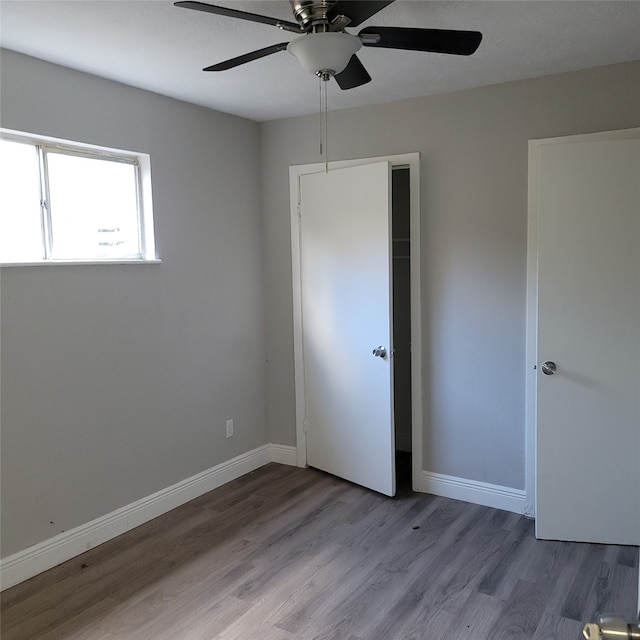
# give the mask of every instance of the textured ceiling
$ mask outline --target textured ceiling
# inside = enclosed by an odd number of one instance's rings
[[[316,112],[318,108],[318,79],[304,71],[290,54],[284,51],[225,72],[203,73],[203,67],[246,52],[297,37],[273,27],[174,7],[172,0],[1,0],[0,5],[0,42],[3,47],[186,101],[260,121]],[[336,109],[397,100],[621,62],[640,59],[640,1],[483,0],[434,2],[417,0],[397,0],[357,29],[368,25],[480,30],[485,38],[474,56],[466,57],[366,48],[358,54],[374,81],[350,91],[340,91],[334,81],[329,84],[329,109]],[[211,3],[293,21],[288,0],[207,0]]]

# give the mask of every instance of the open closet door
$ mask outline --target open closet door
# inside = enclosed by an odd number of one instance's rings
[[[395,495],[395,462],[393,417],[391,319],[391,163],[377,163],[300,176],[300,221],[302,320],[307,447],[307,461],[309,465],[390,496]]]

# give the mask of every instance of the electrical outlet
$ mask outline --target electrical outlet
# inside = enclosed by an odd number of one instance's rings
[[[226,438],[229,438],[233,436],[234,430],[234,424],[233,419],[230,419],[226,420]]]

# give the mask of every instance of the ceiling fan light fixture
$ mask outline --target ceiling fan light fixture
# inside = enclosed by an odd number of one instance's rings
[[[358,37],[342,32],[322,32],[320,33],[312,33],[299,37],[288,44],[287,50],[298,59],[302,66],[309,72],[316,75],[332,74],[339,74],[345,69],[351,58],[362,47],[362,42]]]

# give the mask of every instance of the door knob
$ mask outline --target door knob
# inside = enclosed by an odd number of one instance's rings
[[[617,614],[600,616],[595,623],[590,623],[585,626],[583,632],[584,637],[588,640],[610,640],[614,639],[623,640],[631,640],[640,637],[640,623],[631,623],[627,624],[625,618]]]
[[[387,354],[385,347],[381,346],[377,347],[378,348],[373,349],[373,355],[377,357],[385,358]]]
[[[546,362],[542,363],[541,367],[543,374],[548,375],[552,375],[556,373],[557,369],[556,363],[552,361],[544,361]]]

